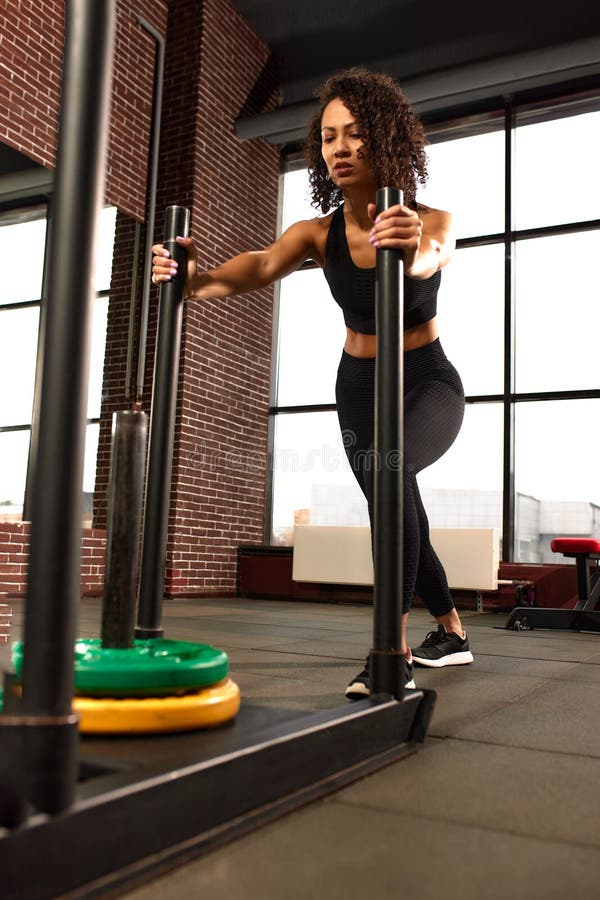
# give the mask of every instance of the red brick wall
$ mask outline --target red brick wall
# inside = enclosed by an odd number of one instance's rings
[[[64,38],[64,0],[3,0],[0,13],[0,140],[48,169],[54,169],[58,126]],[[106,189],[106,200],[121,210],[120,221],[129,235],[133,235],[133,222],[123,214],[129,214],[141,220],[145,215],[147,165],[148,161],[154,73],[155,41],[137,21],[142,17],[161,33],[166,34],[167,0],[118,0]],[[29,530],[27,525],[0,524],[0,600],[5,593],[23,594],[26,582]],[[85,530],[82,539],[82,593],[101,593],[104,575],[105,536],[103,531]],[[125,365],[127,337],[127,314],[115,315],[112,324],[113,335],[108,344],[108,389],[112,390]],[[128,253],[128,268],[122,267],[112,279],[116,295],[128,301],[131,289],[133,246],[124,239],[122,253]]]
[[[182,341],[165,590],[167,594],[211,595],[236,592],[238,544],[262,542],[272,319],[272,289],[228,300],[186,304]],[[269,50],[225,0],[179,0],[171,6],[168,21],[155,239],[162,238],[164,208],[171,203],[190,207],[201,265],[212,266],[241,251],[269,245],[275,235],[279,165],[278,150],[262,141],[238,142],[233,126],[242,109],[249,113],[271,108],[278,103],[277,84],[271,71]],[[104,528],[110,452],[110,420],[114,409],[125,408],[125,371],[134,225],[120,216],[117,233],[108,332],[109,348],[105,373],[94,524]],[[152,289],[143,408],[150,413],[158,290]],[[263,91],[252,91],[258,81]]]
[[[54,169],[62,71],[64,30],[64,0],[2,0],[0,12],[0,96],[0,140],[49,169]],[[140,219],[144,217],[146,177],[151,114],[153,71],[155,48],[154,40],[137,22],[141,16],[161,33],[166,29],[167,0],[118,0],[117,9],[109,149],[107,165],[106,196],[109,202]]]
[[[142,15],[167,39],[155,238],[162,236],[164,207],[173,203],[189,206],[202,265],[212,266],[243,250],[263,248],[275,237],[279,166],[279,150],[261,140],[238,142],[233,129],[237,117],[274,108],[280,99],[269,49],[226,0],[119,0],[106,192],[106,200],[119,208],[110,302],[94,511],[95,536],[105,527],[112,413],[129,405],[125,375],[133,269],[141,275],[144,259],[134,259],[135,221],[145,221],[155,43],[136,21]],[[211,594],[236,592],[236,549],[239,543],[261,543],[265,486],[272,315],[272,289],[225,301],[186,305],[180,370],[166,585],[167,593]],[[0,139],[50,169],[54,164],[62,55],[64,5],[62,0],[40,4],[32,0],[5,0],[0,18],[0,87],[7,102],[0,107]],[[143,408],[149,413],[158,291],[153,288],[148,334]],[[85,570],[84,590],[92,590],[102,572]],[[141,276],[133,308],[139,318]]]
[[[63,2],[49,0],[43,4],[30,0],[4,0],[0,17],[0,43],[2,50],[0,65],[0,93],[3,99],[0,109],[0,140],[20,151],[47,168],[54,168],[58,109],[59,105],[63,34]]]
[[[262,542],[266,463],[272,312],[272,289],[229,300],[186,305],[181,356],[165,589],[167,594],[211,595],[236,592],[238,544]],[[179,0],[171,7],[168,22],[155,238],[161,240],[165,206],[174,203],[190,207],[201,264],[211,267],[239,252],[268,245],[275,236],[279,165],[279,151],[263,141],[239,142],[233,130],[238,115],[273,108],[279,100],[269,50],[225,0]],[[119,215],[111,291],[107,355],[93,524],[105,528],[112,411],[125,407],[127,337],[135,223]],[[152,288],[142,408],[150,413],[158,291]]]
[[[180,403],[174,454],[175,489],[172,506],[166,589],[174,593],[236,593],[237,545],[262,542],[265,486],[272,319],[272,289],[224,300],[187,303],[186,309],[179,389]],[[269,63],[269,50],[224,0],[206,0],[200,43],[193,179],[192,231],[197,241],[201,265],[214,266],[236,253],[269,245],[275,237],[279,159],[278,150],[262,141],[239,143],[232,128],[253,87]],[[273,108],[278,100],[275,81],[266,79],[263,96],[256,99],[259,109]],[[167,146],[161,161],[166,167],[176,148]],[[163,192],[164,201],[179,195]]]
[[[230,299],[186,304],[181,358],[166,580],[166,593],[213,594],[236,593],[238,544],[262,542],[265,484],[272,317],[272,289]],[[269,50],[225,0],[206,0],[198,17],[199,4],[185,0],[176,4],[178,15],[170,19],[168,41],[181,51],[172,53],[166,75],[164,139],[161,143],[159,211],[171,202],[192,207],[192,232],[197,242],[201,265],[213,266],[240,252],[265,246],[275,238],[279,160],[278,150],[262,141],[238,142],[233,124],[270,61]],[[277,82],[266,77],[262,96],[256,96],[254,111],[272,108],[278,103]]]
[[[24,595],[27,576],[30,528],[29,523],[0,523],[0,604],[8,597]],[[83,529],[81,541],[81,587],[82,595],[100,595],[103,589],[106,547],[106,532],[93,529]]]

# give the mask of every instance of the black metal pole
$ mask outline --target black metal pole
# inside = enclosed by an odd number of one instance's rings
[[[505,106],[504,125],[505,132],[504,217],[504,367],[503,404],[502,527],[501,560],[509,562],[515,561],[515,405],[512,399],[515,389],[515,376],[516,340],[514,300],[515,244],[512,239],[513,219],[513,196],[512,192],[513,174],[514,145],[516,130],[516,113],[511,103],[507,101]]]
[[[403,271],[401,252],[389,249],[378,249],[376,257],[376,333],[374,477],[374,619],[371,658],[372,694],[387,693],[401,700],[404,694],[404,655],[400,650],[403,579]],[[377,191],[376,206],[378,212],[403,202],[403,192],[394,188],[383,188]]]
[[[134,637],[138,572],[147,426],[147,417],[144,412],[124,410],[113,414],[113,426],[108,504],[107,546],[101,632],[102,648],[126,649],[134,646]]]
[[[179,265],[179,274],[169,282],[161,283],[159,295],[159,311],[156,340],[148,464],[137,624],[135,634],[137,638],[162,637],[162,613],[170,496],[180,348],[183,311],[183,290],[187,257],[185,249],[176,243],[175,237],[189,235],[190,212],[186,207],[170,206],[166,209],[163,243]]]
[[[97,220],[104,197],[104,174],[108,132],[115,12],[115,3],[72,0],[66,4],[64,63],[47,281],[48,293],[37,458],[32,496],[29,571],[25,608],[22,713],[27,726],[25,741],[31,800],[36,807],[47,812],[58,812],[72,803],[77,771],[77,719],[72,713],[74,643],[80,594],[80,559],[83,473]]]
[[[165,38],[144,19],[140,17],[137,22],[154,38],[156,45],[156,51],[154,71],[153,102],[153,110],[151,123],[149,173],[146,197],[146,219],[144,268],[140,316],[135,399],[135,403],[141,403],[143,394],[146,351],[146,345],[151,285],[151,249],[154,236],[160,136],[165,58]]]

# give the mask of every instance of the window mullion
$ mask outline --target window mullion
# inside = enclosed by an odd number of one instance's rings
[[[514,470],[515,452],[515,409],[513,399],[515,382],[514,373],[515,348],[514,305],[514,243],[512,239],[513,225],[512,192],[513,159],[514,155],[515,110],[510,100],[505,107],[505,234],[504,238],[505,250],[504,277],[504,388],[503,411],[503,478],[502,560],[509,561],[514,560],[515,544],[515,474]]]

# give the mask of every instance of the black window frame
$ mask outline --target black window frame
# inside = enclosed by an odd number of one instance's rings
[[[503,244],[505,256],[504,307],[504,364],[503,391],[496,394],[467,395],[466,402],[471,405],[497,403],[502,404],[503,412],[502,530],[501,556],[504,561],[514,561],[516,548],[515,436],[515,416],[517,404],[542,401],[600,399],[600,387],[596,389],[519,392],[515,391],[515,294],[514,271],[515,249],[520,241],[600,229],[600,219],[587,220],[518,230],[513,228],[512,197],[513,148],[515,128],[527,123],[548,121],[572,114],[575,105],[578,113],[600,109],[600,90],[595,79],[581,79],[491,98],[464,106],[429,111],[421,116],[432,144],[446,139],[452,133],[461,137],[502,129],[505,136],[505,162],[504,167],[505,210],[503,231],[495,234],[485,234],[457,240],[457,250],[493,244]],[[335,404],[312,404],[288,406],[277,406],[275,394],[276,390],[279,290],[276,289],[271,382],[272,390],[269,411],[268,450],[269,467],[267,481],[264,523],[264,542],[270,544],[272,535],[274,435],[277,416],[298,413],[335,411]],[[281,174],[304,167],[301,145],[297,142],[281,147]],[[299,270],[317,266],[309,260]]]

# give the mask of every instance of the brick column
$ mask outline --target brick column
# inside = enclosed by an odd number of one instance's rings
[[[237,546],[241,543],[262,543],[266,464],[273,291],[269,289],[226,300],[186,304],[181,349],[165,593],[201,596],[236,592]],[[189,207],[201,265],[211,267],[240,252],[266,246],[275,238],[279,169],[279,150],[261,140],[241,142],[235,136],[234,123],[238,116],[274,108],[278,102],[278,86],[269,49],[226,0],[177,0],[169,5],[155,237],[161,240],[165,206],[176,204]],[[123,406],[127,324],[134,221],[119,216],[109,319],[108,348],[94,525],[104,528],[112,411]],[[150,413],[158,289],[152,288],[143,409]]]
[[[275,237],[279,168],[279,150],[262,140],[240,142],[233,131],[236,118],[277,107],[278,85],[269,49],[227,0],[119,0],[105,200],[119,208],[112,279],[94,510],[94,529],[105,528],[112,412],[127,407],[125,376],[136,223],[145,221],[155,41],[138,25],[140,15],[167,37],[156,237],[162,237],[164,207],[173,203],[190,207],[202,266],[213,266],[240,252],[267,246]],[[265,484],[272,315],[272,288],[229,300],[188,304],[185,311],[174,456],[167,581],[167,593],[212,594],[236,592],[236,549],[239,543],[261,543]],[[0,67],[0,85],[6,102],[0,110],[0,139],[42,165],[54,168],[63,44],[64,0],[6,0],[0,22],[4,67]],[[150,411],[157,291],[153,288],[148,335],[144,410]],[[139,317],[139,292],[132,302]]]
[[[225,300],[186,303],[181,355],[166,582],[166,594],[208,595],[236,592],[237,546],[241,543],[262,543],[265,484],[272,319],[272,288]],[[256,112],[275,107],[278,101],[277,84],[271,73],[270,51],[226,0],[180,0],[174,4],[170,16],[158,211],[172,202],[192,209],[192,232],[197,242],[201,265],[213,266],[240,252],[266,246],[275,238],[279,168],[279,151],[262,140],[241,143],[234,134],[234,122],[243,110]],[[162,235],[162,213],[156,229]]]

